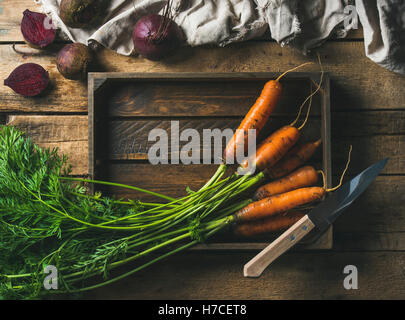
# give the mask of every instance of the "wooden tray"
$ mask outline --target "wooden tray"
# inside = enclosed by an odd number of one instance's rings
[[[148,142],[148,133],[155,128],[167,129],[170,137],[170,122],[178,119],[181,131],[190,127],[198,130],[218,128],[222,130],[226,128],[236,129],[242,119],[259,95],[266,81],[276,78],[279,74],[271,73],[89,73],[89,176],[94,179],[99,179],[139,186],[171,196],[181,196],[186,194],[186,186],[195,189],[203,185],[216,169],[218,165],[151,165],[148,160],[148,148],[156,142]],[[312,141],[321,137],[323,141],[322,147],[311,162],[315,167],[323,169],[326,174],[327,186],[331,186],[330,95],[330,84],[328,74],[324,74],[322,88],[314,98],[309,121],[302,132],[304,140]],[[283,125],[291,123],[296,116],[298,108],[309,94],[311,82],[320,83],[320,73],[291,73],[282,79],[284,91],[280,102],[260,136],[259,140],[266,136]],[[237,239],[229,235],[216,237],[214,242],[197,246],[193,250],[207,249],[212,250],[260,250],[269,244],[277,235],[262,236],[252,239]],[[332,245],[332,227],[322,235],[314,233],[299,244],[298,249],[330,249]],[[123,198],[138,198],[144,200],[152,200],[142,194],[116,188],[102,188],[103,193],[111,193]]]

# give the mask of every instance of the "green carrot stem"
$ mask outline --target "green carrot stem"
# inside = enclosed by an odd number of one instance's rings
[[[162,255],[128,272],[106,281],[95,285],[69,291],[70,292],[82,292],[95,289],[115,282],[125,278],[135,273],[140,271],[153,264],[168,257],[193,246],[200,241],[194,240],[193,241]],[[224,224],[213,230],[207,233],[206,238],[208,238],[220,230],[228,224]],[[123,262],[124,264],[131,260],[125,259],[129,261]]]
[[[119,261],[114,262],[109,264],[109,268],[111,269],[127,263],[134,260],[144,256],[152,252],[179,241],[191,236],[191,232],[187,232],[187,233],[164,242],[154,246],[139,253]],[[63,278],[68,279],[82,275],[84,273],[83,271],[79,271],[79,272],[72,273],[65,276]],[[96,274],[98,273],[96,272],[100,270],[103,268],[99,267],[98,267],[91,273],[85,278],[90,277]],[[81,279],[75,279],[77,280],[75,281],[79,280]]]
[[[214,174],[210,179],[210,180],[206,182],[206,184],[199,190],[204,190],[205,188],[209,186],[213,183],[217,181],[218,177],[222,176],[226,169],[227,168],[225,164],[221,164],[218,168],[216,172]]]
[[[90,227],[103,229],[116,230],[132,230],[135,228],[133,227],[128,227],[124,226],[116,227],[106,226],[102,224],[94,224],[81,220],[70,215],[58,209],[47,203],[40,198],[27,188],[21,183],[26,190],[36,198],[40,202],[56,212],[63,216],[76,222]],[[75,231],[78,231],[82,229],[79,229]]]
[[[155,207],[168,206],[170,205],[168,204],[156,203],[151,203],[139,201],[136,202],[116,200],[112,200],[113,203],[123,205],[130,205],[139,204],[140,206],[149,207]],[[82,194],[71,191],[68,192],[72,194],[72,195],[85,198],[91,199],[97,201],[101,201],[104,200],[100,198],[100,197],[88,195],[89,194]],[[174,207],[175,207],[175,205],[171,205],[170,206]]]
[[[10,275],[0,275],[9,279],[14,279],[19,278],[30,277],[35,274],[33,273],[26,273],[26,274]]]
[[[133,186],[117,183],[103,181],[87,179],[82,178],[64,177],[60,177],[60,179],[65,180],[81,182],[97,184],[112,186],[124,188],[141,192],[158,197],[170,201],[174,201],[177,199],[168,196],[141,188]]]
[[[199,242],[195,240],[191,242],[173,250],[154,259],[142,265],[141,266],[121,275],[104,282],[96,284],[96,285],[86,287],[74,290],[70,290],[69,292],[82,292],[91,290],[105,286],[125,278],[148,267],[149,266],[174,254],[181,251],[186,249],[198,243]]]
[[[198,202],[198,199],[202,199],[204,197],[204,193],[200,194],[196,193],[192,195],[194,199],[191,198],[192,201],[183,203],[183,204],[174,208],[163,213],[158,215],[158,217],[163,217],[162,219],[151,222],[146,224],[136,225],[135,224],[130,228],[135,229],[143,230],[155,226],[160,225],[165,222],[170,220],[176,218],[183,216],[187,211],[192,210],[192,212],[196,212],[195,207],[196,206],[195,202]],[[114,220],[116,221],[121,220],[128,219],[128,216]],[[202,207],[198,206],[197,205],[197,211]],[[102,223],[103,225],[108,223]],[[201,190],[198,192],[202,192]],[[136,216],[137,214],[133,215]],[[204,191],[207,192],[207,190]]]
[[[183,229],[174,230],[174,231],[163,234],[161,234],[157,236],[149,238],[145,240],[141,241],[133,240],[135,241],[126,248],[131,249],[157,240],[166,238],[180,233],[185,233],[183,232],[189,231],[190,228],[181,228]]]
[[[174,205],[175,203],[182,202],[183,200],[182,206],[186,206],[191,204],[188,202],[184,202],[184,200],[194,197],[198,196],[200,193],[205,192],[214,188],[218,187],[222,184],[226,183],[226,182],[229,178],[229,177],[225,179],[205,188],[205,190],[196,192],[196,193],[189,195],[179,199],[177,199],[169,203],[160,205],[162,208],[169,205]],[[159,205],[158,207],[154,208],[139,213],[131,214],[133,215],[128,215],[124,217],[118,218],[112,221],[102,222],[104,223],[97,224],[97,226],[102,226],[133,218],[148,213],[154,212],[159,209]],[[178,207],[174,207],[168,210],[172,210],[170,211],[166,211],[163,215],[167,216],[168,214],[169,213],[174,212],[180,208]],[[80,231],[80,228],[76,229]]]
[[[222,217],[227,216],[234,213],[240,209],[244,208],[246,206],[252,202],[254,201],[251,199],[246,199],[230,207],[222,209],[223,210],[218,211],[218,213],[217,213],[219,218]]]

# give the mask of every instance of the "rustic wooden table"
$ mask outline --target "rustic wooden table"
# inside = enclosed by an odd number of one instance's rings
[[[365,57],[361,31],[355,31],[346,40],[330,40],[319,49],[324,69],[330,73],[332,82],[332,146],[334,175],[339,175],[346,157],[348,145],[353,144],[352,174],[389,155],[391,159],[381,176],[335,225],[334,250],[320,252],[292,252],[283,256],[258,279],[245,279],[242,275],[242,267],[255,253],[216,253],[186,252],[109,287],[87,293],[86,298],[127,299],[358,299],[405,299],[405,293],[405,98],[405,77],[390,72],[376,65]],[[22,128],[42,147],[57,147],[69,154],[75,175],[86,175],[88,171],[87,148],[87,89],[86,84],[65,80],[58,72],[54,63],[58,45],[51,51],[39,53],[25,46],[20,33],[20,22],[24,9],[37,9],[32,0],[2,0],[0,5],[0,74],[3,80],[19,64],[27,62],[39,63],[49,71],[52,79],[52,89],[48,95],[35,99],[25,99],[15,94],[7,87],[0,86],[0,109],[2,122]],[[108,50],[100,51],[99,58],[106,72],[278,72],[315,58],[307,57],[289,48],[283,48],[271,41],[253,41],[224,48],[187,48],[175,57],[164,63],[151,62],[142,58],[120,56]],[[359,290],[345,290],[343,286],[345,265],[356,265],[359,273]],[[14,42],[17,49],[28,54],[18,54],[11,49]],[[319,67],[315,66],[305,71],[317,71]]]

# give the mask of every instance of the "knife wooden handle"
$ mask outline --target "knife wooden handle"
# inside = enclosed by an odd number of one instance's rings
[[[259,277],[266,268],[270,264],[281,255],[288,250],[298,242],[316,226],[313,223],[309,218],[307,214],[287,230],[283,234],[264,249],[244,266],[244,277]]]

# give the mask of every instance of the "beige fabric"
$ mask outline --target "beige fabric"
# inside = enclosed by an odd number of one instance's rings
[[[188,44],[192,46],[211,44],[223,46],[233,42],[247,40],[263,36],[269,28],[273,38],[283,44],[295,39],[301,32],[301,22],[298,14],[299,10],[298,4],[306,3],[305,7],[325,7],[325,10],[341,11],[345,1],[337,0],[173,0],[173,10],[176,14],[175,20],[183,30]],[[72,41],[86,43],[97,42],[124,55],[129,55],[134,52],[131,35],[133,27],[139,18],[149,13],[159,13],[166,4],[166,0],[112,0],[104,24],[93,30],[68,29],[58,17],[60,0],[35,0],[42,4],[43,11],[49,14],[57,25]],[[342,21],[342,13],[338,19],[328,14],[327,27],[323,29],[317,29],[313,38],[308,41],[311,45],[303,45],[302,49],[306,50],[314,44],[328,37],[335,26]],[[320,17],[312,17],[308,19],[309,25]],[[326,7],[321,4],[325,1],[329,3]],[[315,10],[309,10],[310,15]],[[321,10],[321,14],[325,12]]]
[[[343,38],[354,25],[346,23],[352,16],[349,8],[356,8],[363,26],[367,55],[374,61],[391,70],[405,74],[405,38],[405,5],[403,0],[355,0],[319,0],[173,0],[173,13],[176,13],[175,20],[184,32],[187,44],[193,46],[212,44],[223,46],[233,42],[247,40],[268,35],[267,30],[269,30],[272,38],[282,45],[287,44],[298,48],[305,53],[309,50],[319,45],[333,33]],[[98,43],[124,55],[133,54],[132,30],[138,19],[147,14],[161,12],[167,0],[112,0],[103,24],[92,30],[71,29],[66,27],[58,16],[60,0],[34,0],[42,5],[43,11],[49,14],[57,25],[70,40],[87,44]]]
[[[357,12],[364,31],[364,39],[366,54],[370,59],[382,66],[392,71],[405,74],[405,1],[401,0],[356,0],[356,6]]]
[[[211,0],[174,0],[173,5],[173,10],[176,14],[175,20],[183,30],[189,45],[194,46],[209,44],[225,45],[231,42],[245,40],[260,36],[265,32],[268,27],[262,16],[260,16],[253,0],[221,0],[217,1]],[[108,14],[103,24],[96,29],[86,30],[67,28],[58,16],[60,0],[41,0],[43,12],[50,15],[56,26],[62,30],[70,40],[87,44],[95,41],[123,55],[129,55],[133,52],[132,33],[133,27],[138,19],[147,14],[161,12],[166,3],[166,0],[112,0],[110,5]]]

